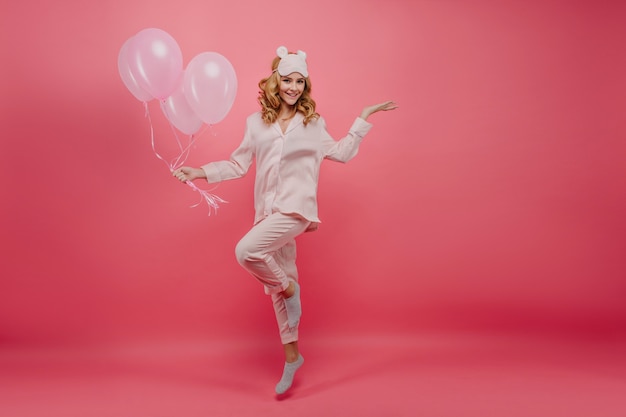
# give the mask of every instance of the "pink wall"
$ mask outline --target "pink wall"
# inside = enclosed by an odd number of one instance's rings
[[[237,71],[239,89],[232,112],[201,139],[189,162],[195,165],[228,156],[242,138],[244,117],[256,109],[257,83],[265,74],[278,44],[308,52],[314,96],[332,134],[341,136],[364,105],[392,98],[402,106],[396,112],[373,115],[374,128],[355,160],[346,165],[325,163],[320,184],[321,230],[299,239],[299,265],[305,287],[303,333],[337,334],[346,328],[365,331],[414,331],[424,329],[566,329],[578,331],[622,331],[626,322],[626,196],[626,124],[625,3],[616,1],[314,1],[304,8],[285,2],[247,0],[242,2],[109,0],[97,2],[31,0],[4,4],[0,20],[1,41],[0,100],[2,204],[2,252],[0,290],[0,341],[42,343],[252,334],[276,338],[271,308],[260,287],[237,266],[232,248],[252,222],[251,177],[221,185],[214,191],[227,201],[217,215],[208,217],[206,206],[190,209],[198,196],[174,180],[151,152],[149,126],[140,103],[124,88],[117,71],[117,54],[124,41],[145,27],[160,27],[178,40],[186,63],[199,52],[215,51],[227,56]],[[151,104],[159,145],[167,152],[172,138],[155,103]]]

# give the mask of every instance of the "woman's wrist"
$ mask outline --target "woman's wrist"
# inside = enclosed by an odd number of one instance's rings
[[[205,179],[207,178],[206,173],[203,168],[196,168],[196,177],[201,179]]]

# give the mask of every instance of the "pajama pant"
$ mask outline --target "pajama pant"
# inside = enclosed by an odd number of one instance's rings
[[[282,344],[298,341],[298,328],[289,328],[286,310],[283,297],[280,293],[288,287],[290,280],[298,282],[298,274],[296,266],[296,249],[295,238],[306,230],[311,222],[295,215],[286,215],[278,212],[272,214],[255,225],[238,243],[235,250],[237,259],[241,266],[254,276],[264,285],[265,293],[271,296],[278,325]]]

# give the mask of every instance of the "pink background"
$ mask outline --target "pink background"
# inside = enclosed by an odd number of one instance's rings
[[[626,317],[626,194],[626,98],[625,2],[613,1],[317,1],[302,5],[269,1],[30,1],[3,3],[0,19],[2,62],[0,85],[2,252],[0,290],[0,342],[45,345],[180,339],[231,338],[278,341],[270,301],[234,260],[233,247],[252,222],[252,177],[221,184],[214,192],[226,200],[217,215],[207,216],[207,207],[191,208],[198,195],[175,181],[151,151],[149,126],[141,104],[126,90],[117,71],[117,54],[124,41],[145,27],[159,27],[173,36],[182,48],[185,66],[199,52],[216,51],[227,57],[236,69],[240,90],[227,118],[202,136],[188,163],[195,165],[227,157],[241,140],[245,116],[257,110],[257,82],[266,75],[277,45],[308,52],[314,97],[334,136],[343,135],[363,106],[388,99],[398,101],[400,110],[371,117],[374,125],[357,158],[346,165],[324,163],[320,187],[321,229],[299,239],[299,265],[304,286],[302,340],[350,332],[374,334],[456,330],[561,331],[623,334]],[[150,103],[158,146],[166,154],[173,138],[155,102]]]

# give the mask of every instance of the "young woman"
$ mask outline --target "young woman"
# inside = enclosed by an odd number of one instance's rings
[[[254,159],[256,159],[256,173],[254,191],[255,216],[254,225],[236,246],[236,256],[239,263],[263,284],[265,291],[272,299],[286,359],[282,377],[276,387],[276,392],[281,395],[290,388],[297,370],[304,360],[298,349],[298,327],[301,315],[300,290],[296,265],[296,251],[295,238],[303,232],[315,230],[318,224],[317,191],[320,165],[324,158],[345,163],[356,155],[360,143],[372,126],[367,120],[373,113],[396,109],[396,104],[390,101],[366,107],[354,122],[346,137],[336,142],[327,132],[324,120],[315,110],[316,105],[311,96],[311,86],[304,52],[290,53],[281,45],[272,63],[272,75],[259,81],[261,111],[248,117],[243,141],[228,160],[209,163],[199,168],[181,167],[172,174],[181,181],[205,179],[210,183],[239,178],[246,174]]]

